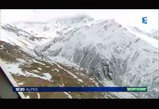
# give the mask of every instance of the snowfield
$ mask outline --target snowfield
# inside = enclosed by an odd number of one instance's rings
[[[152,46],[156,48],[158,48],[158,40],[145,35],[141,34],[138,33],[133,31],[129,28],[127,28],[128,30],[129,31],[134,34],[135,34],[135,36],[140,38],[145,41]]]

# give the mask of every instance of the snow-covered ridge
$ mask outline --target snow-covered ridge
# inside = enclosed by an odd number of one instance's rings
[[[140,32],[136,32],[130,29],[130,28],[126,28],[132,33],[136,35],[135,36],[140,38],[145,41],[151,45],[156,48],[158,48],[158,40],[153,38],[154,37],[150,37],[150,35],[143,34]]]
[[[150,31],[144,31],[136,27],[132,27],[128,26],[130,27],[126,27],[132,30],[131,31],[139,33],[150,37],[156,39],[158,39],[158,30],[153,29]]]
[[[33,33],[36,37],[40,37],[53,38],[59,36],[59,34],[63,34],[69,31],[73,28],[76,28],[82,25],[86,25],[90,24],[93,20],[94,19],[89,16],[85,15],[77,15],[79,16],[67,17],[54,19],[50,21],[39,23],[41,22],[17,22],[12,24],[17,26],[17,27],[22,29],[28,32]]]
[[[92,25],[82,26],[77,29],[66,34],[61,36],[62,38],[52,43],[53,41],[49,42],[47,46],[43,45],[38,53],[42,55],[47,60],[52,61],[56,58],[63,58],[87,70],[88,73],[91,73],[101,81],[105,81],[105,79],[110,80],[117,86],[147,86],[152,90],[148,93],[137,95],[143,97],[154,97],[158,94],[156,91],[158,81],[157,80],[158,75],[157,68],[158,70],[157,63],[157,58],[158,52],[157,50],[158,44],[157,40],[147,36],[132,31],[128,28],[124,27],[116,22],[117,21],[113,20],[106,20],[94,23]],[[155,91],[155,93],[151,92]],[[147,81],[152,81],[150,82]]]

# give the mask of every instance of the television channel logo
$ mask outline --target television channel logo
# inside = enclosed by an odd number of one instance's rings
[[[147,17],[142,17],[142,23],[147,24]]]

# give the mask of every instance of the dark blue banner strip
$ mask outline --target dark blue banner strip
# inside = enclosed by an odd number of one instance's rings
[[[127,87],[14,87],[13,90],[15,92],[127,92]]]
[[[16,92],[147,92],[147,87],[13,87],[13,91]]]

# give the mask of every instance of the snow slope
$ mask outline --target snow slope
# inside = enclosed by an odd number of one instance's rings
[[[129,31],[134,34],[135,34],[136,37],[140,38],[148,43],[152,46],[156,48],[158,48],[158,40],[153,38],[140,33],[135,32],[133,31],[129,28],[127,28],[128,30]]]
[[[85,26],[85,25],[73,30],[62,36],[56,41],[54,39],[45,45],[41,46],[37,49],[34,50],[48,61],[53,61],[57,58],[63,58],[71,62],[76,64],[82,68],[88,71],[87,72],[92,74],[96,77],[101,81],[109,80],[113,82],[114,85],[119,86],[146,86],[150,89],[148,93],[144,93],[137,95],[142,98],[149,97],[157,97],[158,93],[158,85],[157,87],[158,81],[158,57],[157,59],[158,53],[158,44],[157,40],[142,34],[135,32],[128,28],[126,28],[116,22],[112,19],[113,20],[107,20],[95,22],[93,24]],[[106,84],[110,87],[111,85]]]

